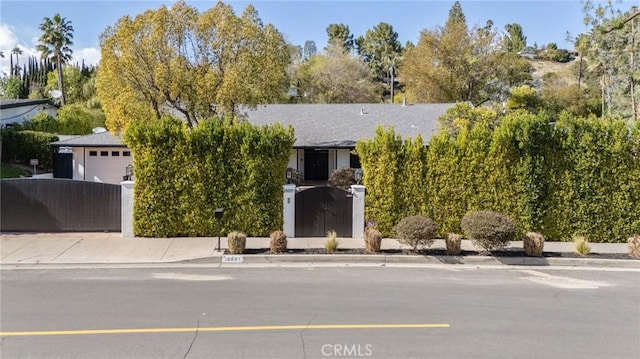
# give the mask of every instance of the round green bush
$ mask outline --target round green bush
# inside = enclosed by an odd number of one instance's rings
[[[437,224],[431,219],[424,216],[417,215],[403,218],[394,228],[398,240],[401,244],[411,246],[415,251],[419,246],[428,247],[432,245],[438,229]]]
[[[474,211],[466,214],[461,221],[461,227],[467,237],[473,241],[477,245],[488,251],[491,251],[505,248],[510,242],[515,239],[516,233],[516,228],[512,220],[508,217],[498,212],[492,211]]]

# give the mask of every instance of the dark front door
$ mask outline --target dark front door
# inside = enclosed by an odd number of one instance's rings
[[[295,237],[325,237],[328,231],[334,230],[339,237],[352,237],[352,196],[348,191],[333,187],[311,187],[296,194],[295,205]]]
[[[304,168],[304,180],[311,181],[316,180],[316,181],[328,179],[328,150],[324,150],[306,149],[304,153],[304,159],[305,163]]]

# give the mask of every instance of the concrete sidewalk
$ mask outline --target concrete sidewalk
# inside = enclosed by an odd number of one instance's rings
[[[167,263],[204,260],[214,263],[224,263],[221,252],[217,252],[218,237],[178,238],[144,238],[122,239],[120,233],[10,233],[0,235],[0,264],[5,265],[30,264],[100,264]],[[384,263],[406,261],[424,260],[425,256],[392,255],[380,256],[362,256],[354,255],[346,256],[308,255],[288,256],[277,258],[278,262],[288,261],[300,262],[305,260],[335,262],[342,259],[352,262],[379,261],[384,256]],[[324,248],[325,238],[289,238],[288,249]],[[624,243],[592,243],[592,253],[613,253],[624,254],[628,253],[628,245]],[[574,252],[573,242],[545,242],[545,252]],[[339,248],[349,249],[354,248],[364,248],[363,239],[341,238]],[[247,238],[248,249],[269,248],[269,238]],[[394,239],[384,238],[381,249],[399,249],[404,248]],[[462,250],[477,250],[469,240],[463,240]],[[446,245],[443,240],[436,240],[431,249],[445,249]],[[512,242],[508,249],[512,250],[522,250],[522,242]],[[537,263],[534,257],[529,261],[516,260],[513,264]],[[222,237],[219,242],[223,250],[227,248],[226,238]],[[640,261],[623,260],[629,262],[640,267]],[[269,256],[262,255],[263,260],[270,262]],[[572,262],[589,260],[577,258]],[[439,259],[440,263],[448,260]]]

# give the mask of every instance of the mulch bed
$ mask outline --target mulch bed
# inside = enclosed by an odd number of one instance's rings
[[[431,249],[412,251],[414,250],[385,250],[375,253],[368,252],[363,248],[358,249],[338,249],[332,254],[345,255],[369,255],[373,256],[380,255],[413,255],[436,256],[447,256],[446,250],[442,249]],[[614,253],[591,253],[586,256],[581,256],[574,252],[543,252],[542,258],[578,258],[601,259],[615,259],[638,260],[626,254]],[[527,257],[523,250],[506,250],[489,252],[477,251],[469,251],[463,250],[459,256],[482,256],[505,257]],[[285,252],[277,255],[298,254],[307,254],[318,255],[322,254],[331,255],[324,248],[311,248],[307,249],[289,249]],[[272,254],[269,248],[262,248],[258,249],[245,249],[243,255],[259,255]],[[230,254],[228,250],[224,254]]]

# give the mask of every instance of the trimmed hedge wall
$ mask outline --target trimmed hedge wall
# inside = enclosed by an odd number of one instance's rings
[[[491,122],[457,118],[451,128],[444,127],[423,149],[418,149],[421,139],[402,141],[392,129],[378,129],[375,139],[358,143],[356,147],[365,173],[363,181],[367,188],[366,218],[375,221],[384,235],[392,235],[391,227],[405,216],[420,214],[428,216],[438,223],[441,237],[448,233],[461,233],[460,222],[466,213],[477,210],[494,210],[510,216],[516,223],[519,234],[529,231],[541,232],[551,240],[570,240],[575,233],[587,235],[592,242],[623,242],[628,237],[640,232],[640,124],[630,125],[622,120],[586,119],[561,115],[554,123],[546,116],[517,111],[503,116],[497,125]],[[406,155],[423,150],[427,155]]]
[[[135,181],[134,228],[135,235],[144,237],[215,236],[233,231],[240,231],[251,236],[265,236],[282,226],[282,189],[289,157],[294,141],[293,130],[279,125],[256,127],[245,121],[238,122],[214,120],[202,122],[189,132],[184,124],[177,119],[166,117],[158,121],[131,124],[125,134],[124,139],[133,152]],[[215,209],[220,207],[225,208],[220,227],[214,215]]]
[[[16,162],[26,165],[30,165],[30,159],[38,159],[39,163],[38,167],[45,170],[49,170],[53,168],[53,159],[55,151],[51,146],[52,142],[58,141],[57,135],[51,133],[32,131],[18,131],[12,128],[6,128],[1,130],[2,142],[2,161],[7,163]]]
[[[364,174],[363,183],[367,186],[366,207],[366,219],[375,221],[375,227],[383,233],[389,235],[393,233],[393,228],[402,218],[418,214],[424,214],[426,210],[426,199],[424,191],[426,180],[426,149],[420,136],[413,140],[409,139],[404,142],[392,129],[386,131],[382,128],[377,128],[375,139],[360,141],[356,144],[356,151],[359,157]]]

